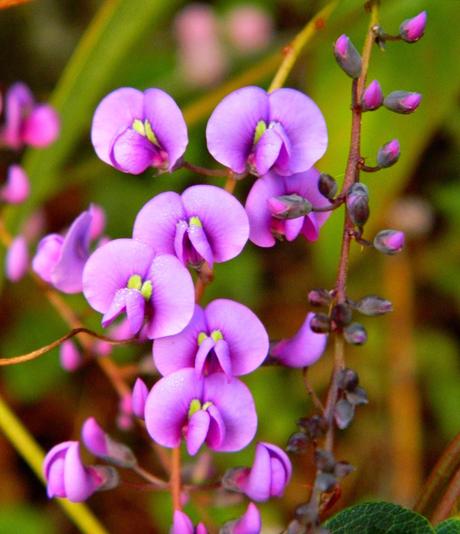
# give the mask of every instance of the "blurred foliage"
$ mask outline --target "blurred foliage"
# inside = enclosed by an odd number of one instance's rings
[[[151,171],[137,177],[121,174],[97,159],[88,140],[93,109],[104,94],[118,86],[161,87],[170,92],[184,108],[196,104],[186,158],[198,164],[214,166],[205,148],[204,129],[208,114],[197,115],[219,89],[219,82],[198,90],[181,77],[177,63],[177,44],[174,37],[174,18],[184,2],[137,0],[59,2],[55,0],[41,0],[0,12],[0,64],[4,87],[19,79],[29,84],[41,100],[49,99],[58,106],[64,124],[61,139],[47,150],[26,152],[24,160],[32,180],[32,197],[24,207],[7,210],[9,228],[16,233],[34,209],[44,210],[47,231],[62,231],[91,201],[101,204],[107,212],[108,232],[112,237],[129,236],[136,212],[153,195],[167,189],[179,190],[204,180],[185,171],[153,178]],[[397,224],[391,215],[398,196],[426,199],[431,223],[423,234],[409,235],[408,258],[413,315],[399,318],[411,324],[410,336],[415,340],[417,392],[421,405],[422,457],[419,475],[424,477],[448,441],[460,429],[460,340],[459,289],[460,247],[457,235],[460,213],[460,138],[458,36],[454,21],[460,14],[460,4],[452,0],[382,0],[381,25],[390,33],[396,31],[401,21],[427,8],[429,21],[425,37],[415,46],[389,42],[384,52],[374,49],[369,79],[378,79],[386,93],[399,88],[424,93],[419,111],[407,117],[382,110],[364,115],[362,153],[372,165],[379,146],[396,136],[401,141],[402,157],[397,165],[378,174],[363,176],[370,189],[372,216],[364,237],[371,237],[379,227]],[[334,213],[324,228],[319,242],[311,245],[300,240],[263,251],[251,245],[234,261],[216,266],[215,279],[206,294],[205,301],[221,296],[238,299],[258,312],[274,340],[294,334],[307,312],[306,294],[310,287],[333,287],[336,270],[343,213]],[[89,364],[70,377],[58,367],[57,351],[35,362],[2,371],[1,390],[44,448],[62,440],[77,439],[83,419],[93,414],[104,427],[130,442],[146,466],[161,473],[161,467],[145,449],[142,438],[116,429],[117,399],[98,367]],[[359,410],[353,427],[340,434],[338,458],[350,461],[358,470],[345,481],[341,507],[369,498],[391,499],[391,479],[406,474],[392,472],[391,436],[388,339],[394,336],[385,319],[365,319],[370,343],[347,351],[347,364],[357,369],[372,402]],[[305,91],[318,103],[326,118],[330,138],[328,151],[318,167],[341,179],[344,171],[350,131],[350,82],[337,67],[331,53],[331,43],[345,31],[360,49],[368,19],[360,0],[343,1],[326,26],[313,41],[292,72],[287,84]],[[30,280],[16,285],[4,285],[0,306],[0,355],[23,354],[58,337],[68,329]],[[258,438],[282,445],[296,428],[295,420],[313,411],[298,371],[265,367],[244,380],[254,393],[259,417]],[[1,491],[0,532],[75,532],[66,519],[56,510],[25,465],[15,460],[6,441],[0,437],[0,450],[10,451],[1,463],[15,491]],[[123,487],[90,499],[91,508],[112,533],[124,533],[135,527],[148,532],[166,532],[170,519],[170,496],[146,493]],[[226,43],[230,69],[222,83],[246,72],[253,76],[249,83],[266,86],[276,65],[267,62],[324,3],[318,0],[271,0],[257,3],[273,17],[275,31],[270,47],[252,56],[238,57]],[[265,532],[279,532],[309,493],[306,481],[313,468],[309,454],[294,459],[296,470],[284,500],[262,506]],[[391,284],[382,257],[354,246],[349,288],[351,298],[382,291],[382,286]],[[215,503],[201,492],[186,506],[192,517],[208,517],[215,525],[241,514],[246,504],[238,498],[228,502],[219,494]],[[310,373],[310,379],[320,396],[327,387],[332,362],[330,349]],[[254,446],[234,455],[215,454],[219,470],[251,462]],[[234,0],[209,2],[221,18],[240,2]],[[78,312],[88,313],[82,297],[67,299]],[[237,195],[243,200],[250,186],[250,179],[238,184]],[[123,360],[134,357],[127,348],[113,349]],[[3,171],[14,157],[6,152],[0,160]],[[93,314],[84,318],[95,329],[100,319]]]

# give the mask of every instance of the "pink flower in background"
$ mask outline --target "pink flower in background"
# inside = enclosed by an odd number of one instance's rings
[[[266,48],[269,44],[273,34],[273,25],[272,20],[268,12],[256,5],[245,4],[234,7],[227,15],[225,20],[227,33],[228,38],[234,48],[240,52],[248,54],[257,52]]]
[[[8,167],[6,182],[0,189],[0,200],[10,204],[19,204],[23,202],[29,197],[30,185],[28,176],[20,165],[15,164]]]

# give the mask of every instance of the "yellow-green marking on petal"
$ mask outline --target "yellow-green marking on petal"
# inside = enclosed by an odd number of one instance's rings
[[[224,339],[222,334],[220,330],[213,330],[215,331],[211,332],[211,338],[216,342]]]
[[[254,136],[253,144],[256,144],[260,139],[267,129],[267,124],[262,120],[261,120],[257,123]]]
[[[127,287],[130,289],[134,289],[141,290],[142,284],[142,280],[141,276],[137,274],[132,274],[134,275],[131,275],[128,281]]]

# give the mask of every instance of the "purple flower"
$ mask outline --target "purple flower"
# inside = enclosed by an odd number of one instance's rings
[[[189,368],[177,371],[159,380],[152,389],[146,401],[145,414],[145,423],[150,436],[160,445],[171,448],[179,446],[183,436],[190,455],[195,455],[204,442],[213,450],[225,452],[237,451],[248,445],[255,435],[257,424],[257,417],[253,399],[249,390],[242,382],[235,378],[229,382],[224,373],[217,373],[204,377],[197,377],[194,369]]]
[[[24,236],[20,235],[13,240],[8,249],[6,256],[6,267],[5,265],[6,277],[13,282],[18,282],[26,274],[29,264],[29,258],[27,242]]]
[[[247,241],[249,233],[249,224],[245,210],[236,198],[219,187],[208,185],[197,185],[188,188],[180,195],[174,192],[164,192],[151,199],[139,212],[134,223],[133,238],[149,245],[160,253],[176,255],[184,264],[199,267],[204,261],[212,267],[214,262],[220,263],[232,259],[240,253]]]
[[[132,410],[134,414],[139,418],[143,419],[145,412],[145,405],[148,394],[148,389],[146,385],[142,379],[137,378],[134,385],[132,393]]]
[[[238,489],[244,493],[251,499],[255,501],[262,502],[269,500],[272,497],[281,497],[290,480],[292,472],[292,465],[286,453],[277,446],[267,443],[262,442],[257,444],[253,466],[249,469],[236,470],[235,475],[235,482]]]
[[[373,241],[374,247],[381,252],[388,255],[392,255],[396,254],[400,252],[404,246],[405,240],[405,234],[401,231],[387,229],[379,232],[375,237]]]
[[[199,523],[195,529],[192,522],[188,516],[183,512],[175,509],[173,519],[173,523],[171,528],[169,534],[207,534],[207,530],[203,523]]]
[[[427,20],[427,15],[426,11],[423,11],[417,15],[413,18],[404,20],[400,26],[400,35],[403,40],[409,43],[417,42],[424,34]]]
[[[262,526],[260,513],[255,504],[251,502],[243,516],[237,520],[225,524],[222,530],[223,533],[228,534],[261,534]]]
[[[254,313],[244,305],[227,299],[219,299],[212,302],[204,309],[197,305],[191,321],[183,331],[176,335],[158,339],[154,343],[153,353],[155,364],[160,372],[165,376],[184,367],[194,367],[198,375],[222,371],[230,378],[236,376],[247,374],[259,367],[268,354],[269,342],[267,333],[263,325]]]
[[[149,89],[143,92],[133,88],[125,87],[113,91],[101,101],[95,112],[92,124],[91,137],[96,153],[101,160],[126,173],[139,174],[152,166],[162,170],[171,170],[185,151],[188,141],[187,128],[182,113],[173,99],[161,89]]]
[[[28,176],[20,165],[15,165],[9,166],[7,173],[7,179],[5,184],[0,189],[0,199],[10,204],[19,204],[25,201],[29,195],[30,187]]]
[[[331,203],[321,195],[318,189],[319,172],[313,168],[306,172],[287,177],[283,177],[270,173],[256,181],[248,195],[245,207],[249,218],[250,228],[250,240],[257,245],[263,247],[272,247],[276,242],[276,238],[284,238],[291,242],[301,233],[309,242],[318,239],[320,228],[330,215],[330,211],[312,213],[296,218],[284,220],[277,218],[276,203],[272,202],[277,196],[296,194],[308,200],[314,207],[327,207]]]
[[[369,111],[377,109],[383,104],[384,96],[380,85],[377,80],[373,80],[366,88],[363,94],[361,106],[363,111]]]
[[[79,368],[82,362],[82,356],[75,343],[71,340],[67,340],[61,344],[59,351],[59,356],[61,367],[65,370],[69,372],[73,372]]]
[[[117,239],[106,244],[96,250],[87,261],[83,273],[83,292],[90,305],[96,310],[104,314],[101,324],[104,328],[111,324],[120,314],[126,312],[132,336],[138,334],[146,321],[146,333],[149,339],[177,334],[187,325],[193,315],[194,303],[194,288],[190,274],[174,255],[158,255],[149,245],[130,239]]]
[[[50,234],[46,236],[39,242],[36,253],[32,262],[32,269],[44,280],[65,293],[78,293],[82,291],[82,275],[84,266],[89,256],[89,250],[92,222],[92,206],[90,209],[80,214],[72,224],[64,237],[58,234]]]
[[[37,148],[45,147],[56,140],[59,132],[59,119],[57,113],[51,106],[47,105],[36,104],[32,94],[27,86],[22,83],[16,83],[10,87],[6,95],[5,116],[5,124],[0,134],[1,141],[10,147],[17,150],[21,148],[25,145],[30,145]]]
[[[297,90],[284,88],[268,93],[260,88],[251,86],[236,90],[225,97],[214,110],[207,124],[206,135],[208,149],[215,159],[237,173],[243,173],[248,169],[262,176],[272,169],[280,175],[287,176],[308,170],[325,152],[327,145],[327,131],[324,118],[316,104],[308,97]]]
[[[282,340],[278,342],[271,348],[270,355],[276,358],[285,366],[298,368],[313,365],[321,356],[325,349],[327,341],[327,335],[313,332],[310,325],[311,321],[314,316],[313,312],[308,314],[304,322],[296,334],[291,338]]]
[[[108,489],[117,485],[116,473],[110,468],[88,466],[83,466],[80,456],[78,441],[68,441],[59,444],[52,448],[45,457],[43,466],[44,474],[47,484],[47,492],[49,498],[55,497],[66,498],[73,502],[80,502],[85,500],[96,491],[103,489]]]

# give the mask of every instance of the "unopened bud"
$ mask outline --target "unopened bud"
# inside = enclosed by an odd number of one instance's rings
[[[393,255],[399,253],[402,249],[404,245],[405,239],[404,233],[400,231],[388,229],[379,232],[375,237],[373,241],[374,247],[382,253],[389,255]]]
[[[427,14],[425,10],[420,13],[412,18],[404,20],[400,26],[400,35],[403,40],[408,43],[413,43],[417,41],[424,35],[426,24],[427,18]]]
[[[343,332],[344,338],[347,343],[354,345],[363,345],[367,340],[367,333],[364,327],[359,323],[355,322],[346,327]]]
[[[101,485],[97,489],[97,491],[107,491],[116,488],[120,483],[120,478],[118,472],[114,467],[108,466],[99,465],[91,466],[91,468],[96,475],[98,479],[102,481]]]
[[[315,458],[315,462],[317,469],[323,472],[327,472],[332,473],[334,470],[336,463],[336,461],[332,452],[322,449],[316,449],[314,456]]]
[[[388,300],[387,300],[375,295],[369,295],[360,299],[353,304],[354,309],[365,315],[370,316],[376,316],[385,314],[393,310],[392,303]]]
[[[338,381],[338,385],[340,389],[349,391],[353,391],[357,387],[359,383],[359,377],[357,373],[353,370],[349,368],[346,368],[341,370]]]
[[[384,97],[381,87],[378,81],[374,79],[368,86],[365,90],[362,98],[361,107],[363,111],[369,111],[378,109],[383,103]]]
[[[353,405],[345,399],[341,399],[336,405],[334,409],[334,418],[338,428],[343,429],[347,428],[353,419],[355,410]]]
[[[141,378],[137,378],[133,388],[131,401],[132,403],[132,410],[135,416],[141,419],[145,419],[144,418],[145,405],[148,394],[148,389],[146,385]]]
[[[317,489],[321,492],[331,492],[335,487],[337,483],[335,476],[329,473],[320,473],[316,479],[315,485]]]
[[[336,463],[334,471],[334,475],[338,478],[343,478],[355,470],[355,469],[350,463],[342,461]]]
[[[331,300],[331,296],[328,290],[320,288],[311,290],[308,294],[308,300],[311,306],[328,306]]]
[[[289,195],[284,195],[276,197],[272,197],[268,199],[268,206],[272,216],[278,219],[292,219],[307,215],[312,209],[312,205],[309,201],[297,194],[293,194]]]
[[[398,90],[391,93],[385,97],[384,102],[384,106],[390,110],[398,113],[407,114],[411,113],[417,109],[421,101],[422,96],[420,93],[403,91]]]
[[[310,441],[309,437],[305,433],[301,432],[296,432],[289,437],[288,442],[286,447],[286,451],[292,453],[297,454],[301,454],[307,452]]]
[[[318,180],[318,189],[321,194],[328,199],[332,199],[336,195],[338,188],[336,180],[330,175],[325,173],[321,173]]]
[[[352,311],[349,305],[344,303],[336,304],[332,309],[331,314],[331,319],[335,325],[335,326],[340,328],[346,326],[351,323],[352,319]]]
[[[325,435],[326,431],[327,433],[328,425],[327,420],[323,417],[319,415],[314,415],[310,417],[304,417],[298,420],[297,423],[304,431],[305,435],[311,440],[315,440]]]
[[[358,386],[352,391],[346,391],[345,394],[347,401],[354,406],[366,404],[368,403],[368,399],[366,391],[362,387]]]
[[[345,73],[354,79],[358,78],[361,73],[362,63],[360,55],[348,37],[344,33],[336,40],[334,47],[334,55],[339,65]]]
[[[400,145],[398,140],[395,139],[381,146],[378,151],[377,158],[377,163],[380,168],[386,168],[391,166],[397,162],[400,156]]]
[[[363,226],[369,218],[369,206],[368,189],[363,183],[356,183],[348,190],[346,201],[349,216],[354,225]]]
[[[331,323],[328,315],[321,313],[316,313],[312,318],[310,322],[310,327],[313,332],[318,333],[328,333],[331,327]]]

